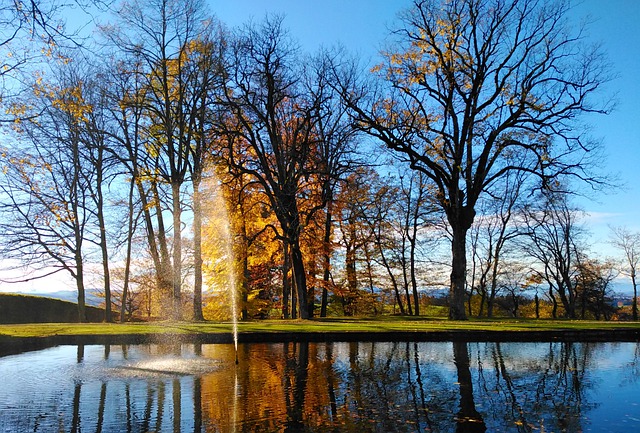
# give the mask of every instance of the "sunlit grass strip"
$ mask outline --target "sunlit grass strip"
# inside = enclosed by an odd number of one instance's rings
[[[281,320],[251,321],[238,324],[240,333],[347,333],[422,332],[445,332],[452,331],[461,332],[465,331],[508,332],[518,331],[523,333],[539,331],[561,332],[565,331],[600,331],[630,329],[640,330],[640,323],[632,322],[613,322],[570,320],[485,320],[453,321],[424,318],[394,318],[377,319],[333,319],[304,321],[292,320],[285,321]],[[107,336],[126,335],[156,335],[171,334],[186,335],[209,334],[229,334],[232,329],[231,323],[219,323],[207,322],[201,323],[179,322],[155,322],[151,323],[116,324],[101,323],[89,324],[60,323],[0,325],[0,336],[11,337],[88,336],[95,335]]]

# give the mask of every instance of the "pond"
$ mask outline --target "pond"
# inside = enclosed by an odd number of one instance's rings
[[[240,344],[236,366],[233,345],[221,344],[192,345],[62,346],[0,358],[0,432],[409,432],[617,432],[640,431],[640,343],[530,343],[430,342]]]

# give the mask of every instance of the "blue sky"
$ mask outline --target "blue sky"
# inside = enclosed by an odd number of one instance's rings
[[[620,190],[610,190],[596,195],[590,200],[582,199],[578,202],[589,214],[588,220],[595,252],[606,255],[615,253],[606,243],[609,233],[608,225],[623,225],[633,230],[640,230],[640,205],[638,198],[640,183],[640,111],[640,0],[574,0],[573,18],[578,20],[589,17],[589,40],[600,44],[607,54],[616,78],[606,86],[607,94],[615,94],[617,102],[615,110],[607,116],[595,116],[589,120],[593,136],[602,140],[607,157],[601,168],[618,176],[625,187]],[[349,50],[370,60],[375,58],[391,28],[397,23],[397,13],[411,5],[410,0],[330,0],[326,1],[262,0],[209,0],[210,7],[215,15],[230,27],[239,26],[251,20],[259,21],[268,13],[284,14],[285,26],[306,52],[313,52],[320,47],[340,43]]]
[[[601,41],[603,49],[608,55],[614,71],[618,76],[608,86],[609,91],[616,94],[617,104],[614,111],[608,116],[599,116],[593,119],[594,136],[602,138],[607,155],[607,168],[614,173],[618,173],[624,185],[623,189],[617,192],[608,192],[597,197],[597,202],[583,202],[583,206],[592,216],[594,241],[602,241],[607,234],[606,224],[625,225],[636,231],[640,230],[640,203],[638,199],[640,188],[640,171],[638,165],[640,159],[640,1],[632,0],[610,0],[606,1],[586,0],[583,4],[576,8],[576,12],[590,14],[594,20],[590,27],[590,37],[595,41]]]
[[[292,36],[299,41],[305,51],[313,52],[322,46],[330,46],[339,42],[352,50],[366,56],[375,56],[384,38],[388,33],[387,29],[393,22],[398,11],[404,8],[410,2],[387,0],[326,0],[320,1],[294,0],[208,0],[212,11],[220,20],[230,27],[241,26],[250,20],[259,21],[267,14],[280,14],[285,16],[285,25],[290,31]]]

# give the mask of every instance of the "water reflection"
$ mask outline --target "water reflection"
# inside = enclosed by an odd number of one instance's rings
[[[237,367],[233,345],[172,345],[60,347],[0,358],[3,385],[0,389],[0,431],[63,432],[397,432],[431,431],[438,432],[636,431],[640,426],[640,383],[637,379],[640,362],[640,343],[381,343],[301,343],[240,345]]]
[[[468,433],[479,432],[486,432],[486,427],[484,421],[481,415],[477,410],[474,401],[473,386],[468,349],[466,343],[462,342],[453,342],[453,357],[457,372],[460,395],[459,411],[456,418],[457,426],[456,431]]]

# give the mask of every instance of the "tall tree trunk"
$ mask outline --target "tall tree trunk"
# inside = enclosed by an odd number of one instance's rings
[[[484,312],[484,307],[486,300],[486,288],[482,288],[481,284],[478,288],[478,291],[480,295],[480,303],[478,313],[478,317],[482,317],[482,316]]]
[[[505,237],[506,228],[506,224],[502,218],[503,223],[499,234],[495,249],[491,263],[491,286],[489,295],[488,312],[488,317],[492,317],[493,311],[493,307],[495,302],[495,298],[497,294],[497,279],[499,264],[501,256],[502,249],[506,240]]]
[[[154,266],[157,289],[161,291],[161,296],[166,296],[165,290],[167,286],[166,271],[166,244],[163,248],[164,238],[164,226],[162,223],[162,215],[158,213],[157,218],[159,223],[157,237],[153,224],[150,209],[151,207],[141,177],[134,167],[133,180],[136,185],[141,203],[141,207],[144,220],[147,241]],[[157,204],[158,198],[154,186],[152,186],[153,190],[154,201],[157,211],[162,212]],[[151,309],[148,307],[147,312],[150,317]],[[149,295],[149,303],[151,298]]]
[[[549,285],[549,295],[552,301],[552,316],[555,320],[557,317],[558,303],[556,298],[554,294],[553,293],[553,286]]]
[[[416,270],[415,261],[416,248],[415,241],[415,237],[410,240],[410,272],[412,292],[414,300],[414,315],[419,317],[420,313],[419,300],[419,296],[417,284]]]
[[[584,281],[583,282],[582,292],[581,296],[580,317],[583,321],[585,319],[587,308],[587,302],[588,298],[587,287]],[[596,320],[598,320],[598,318],[596,315]]]
[[[409,290],[409,279],[407,274],[408,272],[407,268],[406,249],[406,239],[403,235],[402,245],[401,258],[402,268],[403,284],[407,306],[408,314],[413,316],[413,311],[411,297]]]
[[[449,318],[453,320],[466,320],[465,303],[466,267],[467,263],[466,256],[466,234],[467,230],[463,225],[459,224],[452,224],[452,230],[453,234],[452,243],[452,267],[450,283],[450,303]]]
[[[134,213],[133,197],[135,180],[133,178],[130,183],[129,197],[128,202],[129,207],[128,212],[128,228],[127,245],[125,261],[124,280],[120,313],[120,323],[124,323],[126,314],[126,305],[128,301],[128,293],[130,273],[131,256],[132,248],[132,243],[134,227],[134,218],[133,211]]]
[[[289,302],[291,291],[291,281],[289,276],[291,265],[289,250],[289,246],[288,242],[284,241],[283,244],[283,268],[282,272],[283,284],[283,296],[282,311],[282,315],[285,320],[290,318]]]
[[[495,297],[495,293],[494,282],[492,282],[492,287],[491,287],[487,301],[487,315],[488,319],[493,317],[493,312]]]
[[[291,314],[295,317],[296,311],[299,311],[299,315],[301,319],[310,319],[308,308],[308,298],[305,269],[303,255],[300,246],[300,242],[301,224],[296,197],[291,195],[286,195],[280,198],[281,207],[287,210],[286,215],[280,215],[279,220],[286,238],[286,243],[289,249],[289,256],[292,273],[292,284],[296,297],[294,298],[298,305],[297,309],[292,306]]]
[[[202,209],[200,193],[200,179],[199,175],[193,174],[192,182],[193,188],[193,240],[194,244],[193,248],[194,262],[194,279],[193,320],[200,321],[204,320],[202,308],[202,289],[203,285],[202,268],[203,264],[202,255]],[[235,288],[230,289],[235,291]]]
[[[638,314],[637,293],[637,287],[635,270],[631,272],[631,277],[633,289],[632,313],[633,320],[636,321],[638,320]]]
[[[298,298],[296,290],[295,276],[294,275],[295,271],[293,270],[293,266],[291,267],[292,271],[291,286],[292,287],[291,292],[291,318],[293,319],[297,319],[298,317],[298,313],[297,304]]]
[[[333,201],[329,200],[327,204],[327,208],[325,220],[323,246],[323,282],[320,317],[327,317],[328,295],[328,288],[330,277],[331,244],[330,246],[331,238],[332,216]]]
[[[157,185],[154,181],[151,185],[156,216],[157,224],[157,242],[159,249],[159,257],[160,267],[159,272],[156,277],[158,286],[162,299],[168,303],[168,305],[163,305],[162,312],[171,318],[173,314],[173,295],[172,291],[173,281],[172,267],[169,252],[167,241],[167,233],[164,222],[163,211]]]
[[[85,293],[83,265],[83,261],[82,256],[80,252],[80,248],[76,246],[75,261],[76,269],[75,276],[76,286],[78,295],[77,298],[78,316],[78,320],[81,324],[87,321],[85,301]]]
[[[575,314],[576,304],[575,306],[576,300],[573,291],[572,283],[569,277],[565,276],[558,284],[558,293],[561,302],[564,309],[564,318],[576,318]]]
[[[85,295],[82,248],[83,242],[83,234],[82,229],[84,222],[84,216],[80,214],[83,196],[81,193],[80,177],[82,170],[80,162],[80,155],[79,142],[76,135],[76,131],[74,131],[74,135],[71,141],[73,164],[73,174],[70,180],[70,199],[71,215],[73,219],[74,249],[73,248],[75,271],[70,269],[76,281],[77,295],[78,321],[81,323],[86,322]]]
[[[180,200],[180,182],[173,182],[171,186],[172,192],[173,231],[173,277],[172,281],[173,293],[173,313],[172,318],[175,320],[182,320],[181,283],[182,285],[182,269],[181,265],[182,259],[181,217],[182,210]]]
[[[492,319],[493,315],[493,311],[495,303],[495,299],[497,286],[497,282],[494,275],[494,277],[491,283],[491,287],[489,290],[489,292],[487,300],[487,317]]]
[[[96,164],[97,172],[96,182],[97,200],[97,216],[100,233],[100,246],[101,248],[104,284],[105,306],[105,322],[112,322],[111,294],[110,275],[108,249],[107,244],[106,227],[104,213],[104,201],[102,183],[103,185],[103,147],[99,146]]]
[[[380,241],[380,237],[376,237],[377,241],[376,242],[383,264],[391,281],[395,297],[396,302],[400,310],[400,314],[404,316],[406,313],[402,300],[397,280],[393,274],[392,270],[385,255]]]
[[[418,176],[419,180],[419,184],[418,197],[416,198],[412,216],[411,233],[409,237],[410,245],[410,273],[412,292],[414,299],[414,312],[415,316],[420,316],[420,308],[418,288],[415,263],[416,257],[416,247],[418,227],[418,222],[420,215],[420,211],[423,200],[422,173]],[[408,203],[412,203],[410,199]],[[409,233],[409,228],[407,226],[408,231]]]
[[[297,238],[291,245],[291,259],[296,292],[297,294],[298,306],[300,314],[299,315],[301,319],[307,319],[311,318],[308,309],[308,301],[307,292],[306,275],[304,267],[303,256],[299,245],[299,241]]]
[[[472,316],[473,314],[473,308],[472,301],[474,294],[474,287],[471,283],[468,295],[467,308],[468,312],[468,316]]]
[[[372,265],[373,259],[372,255],[373,251],[365,244],[363,248],[366,259],[366,273],[370,292],[372,296],[373,311],[376,316],[378,315],[378,302],[377,297],[375,293],[374,274],[373,266]]]
[[[357,288],[358,284],[356,270],[356,256],[354,244],[351,241],[346,244],[345,261],[345,266],[347,285],[347,293],[346,298],[344,301],[345,314],[350,316],[353,315],[353,308],[352,304],[357,292]]]

